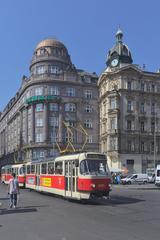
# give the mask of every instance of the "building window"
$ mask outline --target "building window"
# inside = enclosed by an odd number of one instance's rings
[[[133,102],[129,100],[128,99],[127,106],[127,111],[133,111]]]
[[[60,72],[60,68],[58,66],[50,65],[49,68],[49,73],[54,74],[59,74]]]
[[[127,149],[129,151],[131,151],[131,141],[128,141],[127,144],[128,144]]]
[[[84,76],[83,78],[86,83],[91,83],[91,77],[89,76]]]
[[[152,84],[152,92],[155,92],[155,86],[156,85]]]
[[[45,66],[39,66],[37,67],[36,68],[36,73],[39,74],[44,74],[46,70]]]
[[[30,96],[30,91],[28,91],[26,95],[26,98],[29,98]]]
[[[40,112],[44,110],[44,106],[41,102],[40,104],[36,104],[36,109],[35,107],[36,112]]]
[[[130,159],[127,159],[126,161],[127,165],[134,165],[134,160]]]
[[[128,81],[127,84],[127,89],[130,90],[132,89],[132,86],[131,81]]]
[[[75,95],[75,88],[67,88],[66,90],[67,96],[74,97]]]
[[[149,93],[151,89],[150,88],[150,84],[147,84],[147,90]]]
[[[43,134],[41,133],[36,133],[36,143],[41,142],[43,142]]]
[[[127,130],[132,130],[132,121],[131,120],[127,120]]]
[[[141,83],[141,91],[143,91],[144,93],[145,88],[145,84],[143,83]]]
[[[84,91],[84,97],[87,99],[92,99],[92,91],[87,89]]]
[[[111,98],[110,101],[110,107],[111,109],[115,109],[117,107],[116,104],[116,98]]]
[[[143,101],[140,106],[140,111],[141,113],[145,113],[145,107]]]
[[[67,124],[67,125],[71,127],[74,127],[75,125],[75,121],[69,121],[65,123]]]
[[[144,142],[141,142],[141,152],[144,152]]]
[[[35,88],[35,94],[36,96],[41,95],[43,95],[43,88],[41,87],[37,88]]]
[[[145,130],[145,125],[144,121],[141,121],[140,125],[141,129],[141,132],[144,132]]]
[[[53,86],[55,87],[50,87],[49,90],[49,94],[52,95],[59,95],[60,94],[59,89],[57,86]]]
[[[110,150],[116,150],[116,138],[111,138],[110,141]]]
[[[75,142],[75,136],[73,135],[69,135],[68,132],[65,132],[64,135],[63,140],[64,138],[64,142],[70,142],[68,141],[72,142]]]
[[[36,121],[36,127],[43,127],[43,119],[41,118],[37,118]]]
[[[153,120],[151,123],[151,132],[154,133],[155,131],[155,122]]]
[[[76,110],[76,105],[73,103],[66,103],[65,106],[65,112],[75,112]]]
[[[50,103],[49,106],[49,110],[52,111],[58,111],[58,104],[56,103]]]
[[[44,48],[42,49],[40,49],[40,55],[44,55],[46,51],[45,50],[47,49]]]
[[[49,118],[49,125],[54,127],[58,127],[59,125],[59,121],[58,117],[52,117],[54,116],[50,117]]]
[[[87,142],[89,143],[93,143],[93,135],[88,135]]]
[[[112,130],[117,129],[117,125],[116,118],[111,118],[110,121],[110,125]]]
[[[155,112],[155,103],[152,103],[151,106],[151,113],[154,114]]]
[[[93,109],[91,105],[85,105],[85,112],[90,113],[94,110]]]
[[[90,119],[86,119],[84,123],[84,127],[88,128],[92,128],[92,120]]]
[[[41,159],[44,158],[44,154],[45,155],[43,150],[33,150],[32,156],[34,160],[40,159],[41,157]]]
[[[151,152],[154,152],[154,142],[151,142]]]
[[[57,136],[55,131],[54,128],[51,132],[50,130],[50,141],[53,143],[55,143],[57,139]]]

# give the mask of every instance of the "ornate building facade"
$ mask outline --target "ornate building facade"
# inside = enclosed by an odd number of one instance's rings
[[[70,57],[66,48],[63,43],[54,39],[47,39],[40,42],[35,49],[30,66],[30,77],[22,77],[22,83],[19,90],[6,106],[0,117],[0,165],[12,162],[31,161],[41,160],[52,157],[58,154],[57,141],[64,145],[68,140],[68,134],[66,126],[72,127],[72,132],[70,141],[76,149],[81,148],[86,136],[84,136],[83,131],[75,131],[80,123],[88,133],[87,142],[85,150],[95,151],[99,151],[99,139],[98,134],[99,130],[98,113],[98,91],[97,84],[98,78],[95,73],[92,74],[75,68],[71,61]]]
[[[146,172],[146,168],[154,168],[158,162],[160,163],[160,86],[160,72],[149,72],[132,63],[133,62],[130,50],[129,50],[128,46],[123,43],[123,32],[119,29],[116,35],[116,42],[113,48],[108,52],[107,61],[107,68],[100,76],[98,82],[100,97],[100,137],[101,151],[107,153],[111,169],[121,169],[124,167],[128,169],[130,173],[137,172]]]

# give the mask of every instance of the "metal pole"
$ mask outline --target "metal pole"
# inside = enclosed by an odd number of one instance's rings
[[[156,112],[155,114],[155,120],[154,133],[154,171],[156,168]]]

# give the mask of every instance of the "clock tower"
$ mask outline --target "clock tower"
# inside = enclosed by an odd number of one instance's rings
[[[132,59],[131,53],[127,45],[123,43],[123,32],[119,28],[117,32],[116,35],[116,43],[113,48],[110,49],[107,56],[107,62],[106,60],[107,67],[109,67],[111,69],[117,67],[122,67],[129,64],[132,64],[133,60]]]

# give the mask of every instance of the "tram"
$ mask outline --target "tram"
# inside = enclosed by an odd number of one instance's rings
[[[16,164],[12,165],[7,165],[2,167],[1,170],[1,182],[7,184],[9,183],[9,181],[12,177],[12,173],[15,173],[18,179],[19,185],[19,186],[24,187],[25,187],[25,165],[23,164]]]
[[[51,193],[62,196],[66,198],[81,200],[93,199],[98,198],[108,197],[111,190],[111,179],[109,169],[107,164],[107,160],[106,155],[100,153],[90,152],[83,152],[81,153],[77,153],[56,157],[53,161],[49,161],[33,163],[34,162],[25,164],[25,187],[31,189],[42,192],[46,192]]]

